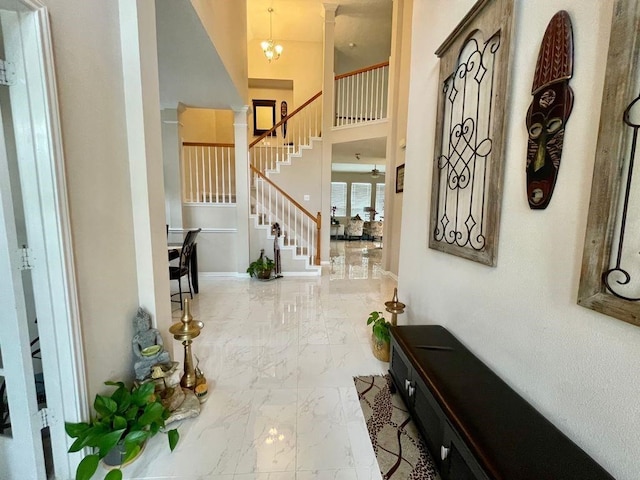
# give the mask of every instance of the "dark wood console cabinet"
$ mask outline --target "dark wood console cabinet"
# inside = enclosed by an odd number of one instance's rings
[[[408,407],[444,480],[578,480],[614,479],[608,473],[496,375],[441,325],[392,327],[390,372],[397,390]]]

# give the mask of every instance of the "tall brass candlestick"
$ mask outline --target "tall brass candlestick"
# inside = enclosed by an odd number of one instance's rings
[[[196,385],[196,376],[192,357],[191,346],[193,339],[197,337],[203,327],[203,323],[199,321],[194,320],[190,312],[190,306],[189,299],[185,299],[184,308],[184,312],[180,322],[173,324],[169,330],[176,340],[181,341],[184,347],[184,373],[180,381],[181,386],[185,388],[194,389]]]
[[[403,313],[406,305],[398,301],[397,288],[394,288],[394,295],[392,301],[385,302],[386,310],[390,313],[392,313],[391,324],[396,327],[397,324],[397,315]]]

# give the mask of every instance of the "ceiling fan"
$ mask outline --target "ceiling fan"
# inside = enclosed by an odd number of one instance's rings
[[[374,169],[372,169],[370,173],[372,178],[377,178],[381,175],[384,175],[384,173],[377,169],[377,165],[374,165]]]

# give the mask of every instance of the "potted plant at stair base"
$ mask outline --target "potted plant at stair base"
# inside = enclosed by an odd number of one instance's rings
[[[259,279],[266,280],[270,279],[273,271],[275,267],[275,262],[267,257],[264,253],[264,249],[261,249],[260,257],[256,260],[250,263],[249,267],[247,268],[247,272],[251,277],[255,277]]]
[[[382,315],[382,312],[372,311],[367,321],[367,325],[372,325],[372,331],[371,342],[373,354],[377,359],[385,362],[389,362],[390,356],[390,331],[391,323],[387,322]]]
[[[67,434],[75,439],[68,452],[77,452],[88,446],[93,451],[79,463],[76,473],[76,480],[90,479],[97,471],[100,460],[109,468],[116,467],[107,473],[104,480],[121,480],[122,474],[121,467],[131,462],[140,455],[147,440],[155,435],[163,428],[170,413],[160,402],[154,392],[155,384],[151,382],[129,388],[122,382],[105,382],[105,385],[118,387],[110,396],[96,395],[94,405],[96,416],[88,422],[72,423],[66,422],[65,427]],[[179,439],[179,433],[175,428],[167,432],[170,450],[173,451]]]

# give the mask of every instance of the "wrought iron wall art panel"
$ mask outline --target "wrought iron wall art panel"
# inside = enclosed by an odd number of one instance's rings
[[[578,304],[640,326],[640,173],[638,166],[640,151],[638,144],[640,127],[640,47],[637,26],[640,22],[640,0],[617,0],[614,8],[596,157],[593,178],[578,300]]]
[[[559,11],[551,19],[546,29],[539,51],[532,87],[533,99],[527,113],[528,144],[526,165],[527,195],[528,202],[531,209],[545,209],[551,200],[559,171],[563,146],[565,125],[571,113],[574,94],[568,82],[573,73],[573,43],[572,26],[569,14],[565,11]]]
[[[623,133],[624,137],[630,145],[629,150],[624,152],[620,162],[623,166],[623,173],[620,204],[616,227],[614,233],[614,243],[611,258],[613,265],[603,273],[602,279],[605,286],[610,293],[621,299],[633,302],[640,302],[640,235],[640,183],[637,172],[634,179],[634,169],[638,152],[638,135],[640,127],[640,94],[628,106],[625,110],[622,121],[625,125]]]
[[[502,181],[502,171],[504,144],[505,113],[513,4],[512,0],[483,0],[476,4],[436,53],[440,59],[440,83],[442,87],[439,95],[431,203],[430,236],[429,247],[438,250],[492,266],[496,264]]]

